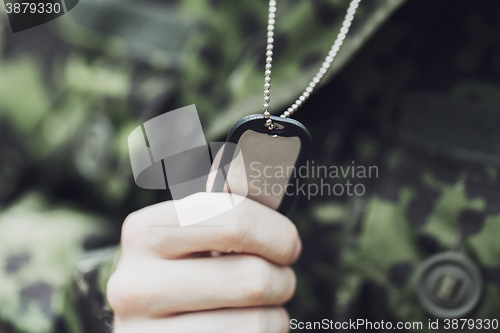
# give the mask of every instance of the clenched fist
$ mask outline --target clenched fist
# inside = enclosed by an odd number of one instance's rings
[[[242,203],[225,213],[209,219],[209,223],[217,226],[193,226],[180,229],[173,201],[147,207],[131,214],[124,222],[121,239],[122,253],[116,270],[108,282],[107,297],[115,315],[115,333],[157,332],[216,333],[232,332],[265,332],[276,333],[289,331],[289,316],[282,306],[293,296],[296,284],[296,277],[289,265],[296,261],[301,251],[300,240],[295,226],[288,218],[250,199],[244,199]],[[219,209],[224,193],[199,193],[182,199],[183,206],[191,207],[199,215],[213,216]]]

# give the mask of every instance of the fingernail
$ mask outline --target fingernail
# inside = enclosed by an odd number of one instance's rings
[[[301,253],[302,247],[302,243],[300,239],[301,238],[299,238],[296,244],[293,254],[292,258],[291,263],[295,263],[298,259]]]

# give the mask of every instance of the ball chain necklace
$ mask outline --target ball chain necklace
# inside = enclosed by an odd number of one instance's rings
[[[306,156],[311,146],[311,137],[304,125],[293,119],[289,118],[309,97],[326,73],[341,47],[350,27],[360,0],[351,1],[341,28],[330,50],[317,74],[313,78],[304,91],[292,105],[280,116],[272,116],[269,110],[270,106],[271,73],[273,58],[275,19],[276,21],[276,0],[270,0],[269,5],[269,11],[267,35],[263,114],[255,114],[244,117],[234,124],[228,134],[220,163],[223,167],[219,169],[213,187],[213,191],[220,192],[227,188],[233,193],[248,197],[282,213],[286,214],[291,205],[296,192],[284,191],[275,192],[274,188],[283,189],[294,183],[296,179],[296,172],[285,177],[267,177],[263,179],[256,179],[265,172],[255,173],[255,165],[261,166],[265,169],[281,168],[281,170],[290,170],[290,167],[299,167],[304,164]],[[244,168],[233,162],[237,160],[236,155],[241,155],[244,162]],[[268,188],[273,188],[273,194],[269,194]]]
[[[320,69],[308,85],[304,92],[298,98],[280,117],[285,118],[289,117],[308,99],[315,88],[325,75],[340,49],[352,23],[357,8],[358,8],[360,0],[352,0],[350,4],[340,30],[333,44]],[[272,131],[275,127],[271,118],[270,120],[271,113],[269,112],[270,104],[270,95],[272,66],[273,58],[275,19],[276,18],[277,2],[273,0],[269,1],[269,14],[267,32],[267,43],[266,58],[265,73],[264,96],[264,102],[263,106],[266,125]]]

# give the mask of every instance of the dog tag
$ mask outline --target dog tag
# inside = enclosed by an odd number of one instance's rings
[[[213,187],[212,192],[220,192],[225,191],[245,196],[280,212],[285,215],[290,208],[298,188],[299,180],[297,176],[299,167],[305,163],[306,155],[311,146],[311,137],[304,125],[294,119],[271,116],[275,129],[269,130],[265,124],[266,120],[263,114],[255,114],[243,118],[233,125],[228,134]]]

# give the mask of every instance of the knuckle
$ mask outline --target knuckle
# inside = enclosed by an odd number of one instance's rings
[[[241,333],[255,333],[268,332],[267,328],[267,324],[264,317],[265,308],[260,308],[256,307],[254,308],[245,308],[240,310],[241,314],[238,326],[237,327],[237,331]]]
[[[288,333],[290,330],[290,316],[288,312],[285,308],[281,307],[277,309],[278,313],[278,317],[277,322],[278,322],[279,330],[277,333]]]
[[[243,291],[244,295],[244,298],[252,304],[258,304],[264,300],[268,294],[270,290],[271,284],[271,273],[269,265],[263,260],[259,258],[253,258],[249,257],[246,262],[247,281]]]
[[[256,311],[255,312],[253,316],[254,318],[254,325],[253,332],[258,333],[270,332],[269,331],[269,327],[267,315],[268,310],[261,309]]]
[[[138,298],[133,292],[134,288],[130,288],[130,287],[127,283],[126,279],[124,279],[120,271],[115,271],[111,276],[107,284],[106,294],[108,302],[113,312],[119,316],[123,316],[131,312],[133,306],[136,302]]]
[[[224,252],[229,253],[233,252],[236,253],[242,253],[242,245],[249,231],[249,225],[248,220],[245,215],[241,208],[233,208],[236,210],[235,214],[235,218],[228,222],[225,228],[221,228],[222,230],[221,242]]]
[[[281,241],[283,245],[279,250],[279,256],[285,261],[290,260],[292,257],[296,246],[299,240],[299,234],[297,229],[295,225],[291,222],[286,224],[290,227],[285,228],[288,229],[285,231]]]
[[[257,308],[247,310],[247,320],[248,322],[245,327],[247,333],[262,333],[270,331],[268,325],[266,318],[266,309]]]
[[[246,310],[246,319],[242,323],[242,329],[238,332],[253,333],[266,333],[270,332],[277,333],[282,333],[289,332],[289,317],[288,313],[284,308],[280,307],[281,308],[255,308]]]
[[[138,214],[137,212],[132,212],[134,213],[129,214],[125,220],[122,226],[121,237],[121,244],[122,248],[129,248],[134,247],[137,243],[140,230],[140,226]]]
[[[285,289],[285,291],[284,298],[282,303],[285,303],[291,300],[295,293],[297,284],[297,279],[295,271],[289,267],[285,268],[285,269],[289,279],[290,287]]]
[[[149,312],[150,306],[148,299],[150,294],[146,285],[143,283],[145,267],[138,266],[126,259],[112,274],[108,280],[106,287],[106,294],[107,300],[111,308],[116,315],[121,318],[131,317],[144,312]]]

